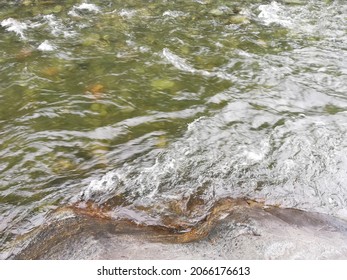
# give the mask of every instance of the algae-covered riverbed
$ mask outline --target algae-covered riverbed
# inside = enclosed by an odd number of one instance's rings
[[[0,258],[7,258],[11,253],[13,240],[43,224],[47,216],[59,207],[73,205],[78,208],[98,207],[114,219],[127,219],[139,224],[165,226],[180,225],[183,229],[201,220],[216,202],[225,197],[244,198],[281,206],[347,218],[347,3],[343,0],[214,0],[154,1],[126,0],[36,0],[0,1]]]

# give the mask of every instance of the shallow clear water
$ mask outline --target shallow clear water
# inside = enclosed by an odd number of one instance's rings
[[[4,248],[9,241],[41,224],[49,213],[58,206],[91,201],[97,203],[116,218],[130,218],[146,224],[162,224],[169,215],[190,223],[203,216],[212,204],[221,197],[245,197],[283,206],[347,217],[347,114],[347,3],[341,0],[331,1],[263,1],[259,0],[225,1],[196,0],[184,1],[96,0],[26,1],[0,1],[0,248]]]

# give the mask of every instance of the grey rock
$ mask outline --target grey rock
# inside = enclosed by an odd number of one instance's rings
[[[162,226],[151,226],[137,225],[130,221],[117,221],[100,215],[83,213],[71,208],[63,209],[54,214],[48,222],[29,235],[20,238],[8,258],[15,259],[347,259],[347,222],[328,215],[304,212],[299,210],[274,207],[267,207],[258,203],[251,204],[241,201],[226,199],[215,206],[203,220],[191,228],[179,231]]]

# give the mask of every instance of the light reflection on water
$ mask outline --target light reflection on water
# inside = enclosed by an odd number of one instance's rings
[[[180,201],[179,207],[189,223],[199,218],[219,198],[229,196],[264,200],[268,203],[344,216],[347,196],[344,182],[347,176],[346,127],[347,58],[345,20],[347,6],[341,0],[328,4],[307,0],[304,5],[286,5],[281,2],[257,1],[212,1],[152,2],[145,6],[140,0],[126,4],[121,1],[96,1],[66,1],[65,7],[52,4],[25,6],[8,4],[1,14],[0,65],[2,90],[0,94],[0,181],[0,224],[2,245],[14,236],[41,224],[46,214],[58,206],[88,200],[110,206],[114,217],[131,217],[146,222],[159,222],[163,215],[177,214],[172,202]]]

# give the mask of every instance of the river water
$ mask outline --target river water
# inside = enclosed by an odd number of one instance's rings
[[[164,224],[168,216],[190,225],[203,217],[214,202],[224,197],[244,197],[275,205],[325,213],[347,219],[347,3],[343,0],[284,0],[280,1],[250,0],[235,1],[219,0],[150,1],[130,0],[74,0],[0,1],[0,252],[17,236],[23,234],[42,224],[49,213],[63,205],[97,205],[113,217],[131,219],[142,224]]]

